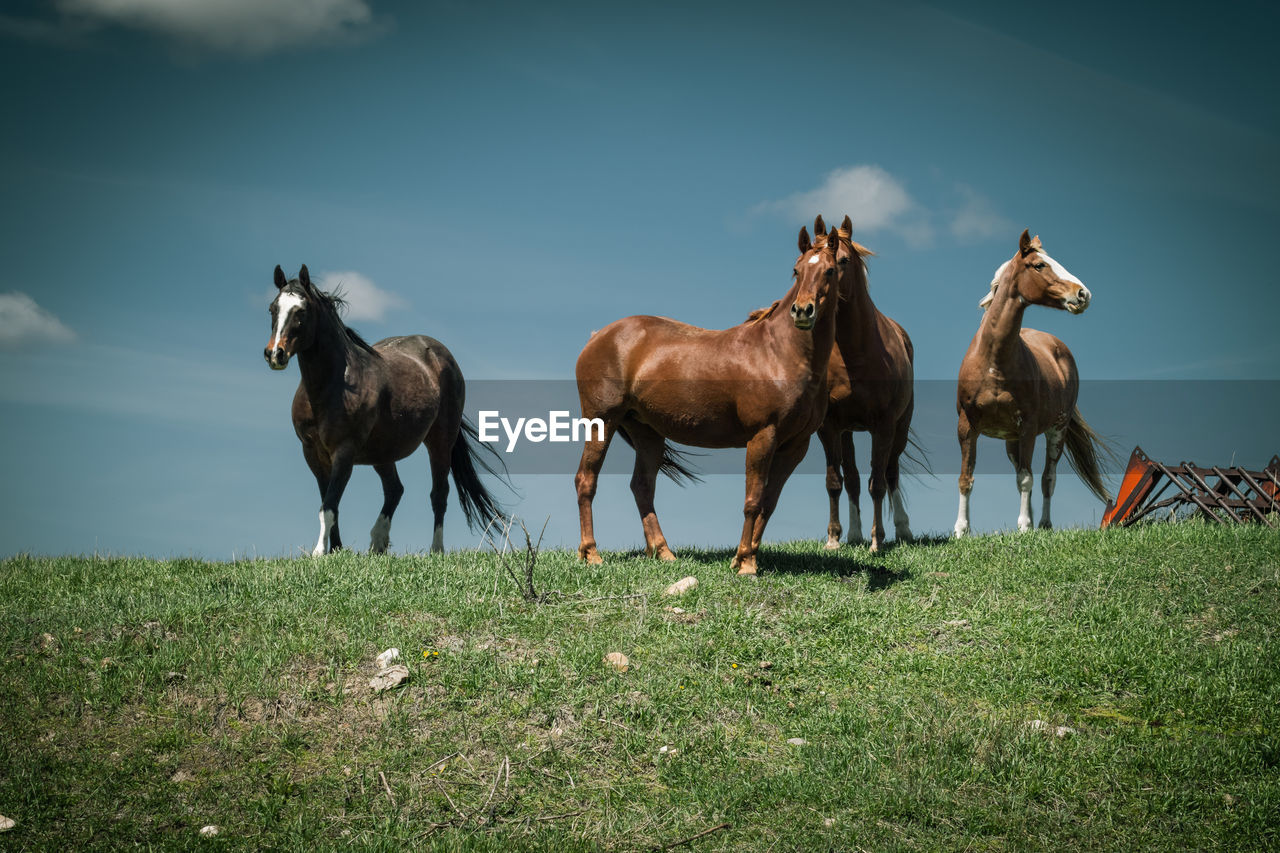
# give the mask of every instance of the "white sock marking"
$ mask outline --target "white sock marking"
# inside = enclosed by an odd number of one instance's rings
[[[849,501],[849,528],[846,541],[851,543],[862,542],[863,538],[860,514],[858,506],[851,498]]]
[[[444,551],[443,540],[443,525],[437,525],[434,529],[433,538],[431,548],[431,553],[441,553]]]
[[[961,493],[959,497],[959,509],[957,519],[954,528],[955,537],[962,537],[968,534],[970,530],[969,511],[969,494]]]
[[[911,539],[910,521],[900,489],[895,489],[890,491],[890,504],[894,519],[896,539]]]
[[[375,552],[385,552],[389,546],[389,532],[391,525],[391,521],[385,514],[379,514],[371,531],[371,550]]]
[[[1020,499],[1020,507],[1018,519],[1018,527],[1020,531],[1026,531],[1032,527],[1033,521],[1031,510],[1031,492],[1034,478],[1030,470],[1024,469],[1017,472],[1017,482]]]
[[[329,552],[329,537],[330,531],[336,520],[336,513],[322,509],[319,514],[321,527],[318,541],[313,553],[314,556],[320,556]]]

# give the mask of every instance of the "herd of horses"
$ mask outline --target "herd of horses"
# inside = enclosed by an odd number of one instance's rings
[[[636,451],[631,487],[643,526],[647,555],[674,561],[653,505],[658,473],[680,480],[694,475],[672,442],[701,448],[746,448],[744,524],[732,565],[740,575],[755,575],[760,544],[783,487],[817,433],[825,454],[830,511],[826,548],[840,548],[842,492],[849,497],[848,543],[863,542],[852,432],[870,432],[871,551],[885,545],[884,502],[888,496],[897,541],[913,538],[900,489],[900,460],[909,446],[914,405],[912,343],[902,326],[876,309],[868,290],[867,249],[853,240],[850,217],[831,230],[818,215],[811,236],[801,227],[792,284],[782,298],[729,329],[708,330],[658,316],[627,316],[592,334],[576,363],[581,415],[604,423],[602,435],[590,430],[575,479],[581,531],[579,559],[600,563],[591,514],[600,471],[615,433]],[[433,552],[443,551],[443,524],[452,473],[468,525],[485,525],[501,517],[501,508],[483,484],[477,468],[497,474],[464,413],[465,387],[460,367],[443,343],[421,335],[388,338],[371,345],[341,321],[341,296],[318,290],[304,265],[294,280],[275,268],[271,336],[263,354],[272,369],[283,370],[296,355],[302,376],[291,407],[294,427],[322,498],[317,556],[342,547],[337,509],[355,464],[371,465],[381,478],[385,501],[371,532],[371,551],[387,551],[392,517],[403,493],[395,464],[425,444],[432,472]],[[1024,310],[1034,304],[1081,314],[1090,303],[1089,290],[1024,230],[1016,253],[998,268],[980,305],[986,310],[961,364],[957,388],[958,437],[961,449],[960,500],[954,535],[967,536],[977,437],[1003,438],[1018,479],[1020,531],[1031,528],[1032,455],[1036,436],[1046,436],[1041,527],[1048,528],[1058,460],[1065,451],[1073,468],[1099,500],[1109,500],[1099,461],[1105,447],[1078,412],[1078,371],[1069,349],[1055,336],[1022,326]]]

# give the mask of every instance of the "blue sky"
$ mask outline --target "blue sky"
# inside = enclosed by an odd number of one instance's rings
[[[349,322],[370,339],[421,331],[446,342],[472,382],[567,380],[589,332],[627,314],[656,313],[719,329],[784,292],[800,225],[850,214],[859,240],[872,248],[872,297],[913,336],[917,377],[941,404],[917,426],[936,475],[906,483],[916,530],[947,532],[954,520],[957,449],[946,401],[993,269],[1013,254],[1024,226],[1092,290],[1094,302],[1083,316],[1033,309],[1026,322],[1063,337],[1079,361],[1084,415],[1126,453],[1139,442],[1156,458],[1262,466],[1274,451],[1274,431],[1234,423],[1237,410],[1276,423],[1280,354],[1274,236],[1280,223],[1280,63],[1270,43],[1280,16],[1271,3],[1219,3],[1210,15],[1160,4],[1086,5],[851,3],[797,12],[792,4],[472,4],[321,0],[169,4],[153,0],[61,0],[8,4],[0,19],[0,102],[8,130],[0,139],[0,467],[0,554],[109,552],[212,557],[293,553],[315,542],[318,499],[288,418],[297,369],[277,375],[262,362],[274,265],[344,285],[353,299]],[[693,489],[659,485],[658,510],[672,544],[732,546],[741,527],[741,476],[717,475]],[[536,526],[549,517],[548,544],[577,544],[571,462],[562,473],[520,475],[507,505]],[[999,442],[983,440],[972,516],[976,531],[1013,528],[1018,496]],[[773,540],[822,536],[827,508],[820,477],[802,475],[789,484],[768,533]],[[425,454],[400,464],[407,491],[391,535],[395,551],[421,551],[430,545]],[[601,547],[630,548],[643,541],[625,476],[605,478],[596,504]],[[359,468],[342,503],[344,538],[362,549],[379,504],[376,475]],[[1095,525],[1102,509],[1072,478],[1062,477],[1054,507],[1058,524]],[[446,524],[448,546],[474,545],[454,500]],[[1228,424],[1214,425],[1205,398],[1223,398]],[[612,463],[628,471],[631,451],[616,446]]]

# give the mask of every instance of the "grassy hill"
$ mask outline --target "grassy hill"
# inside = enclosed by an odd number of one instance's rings
[[[739,580],[728,567],[729,551],[681,551],[676,565],[614,552],[601,567],[584,567],[563,551],[539,554],[532,581],[543,602],[526,601],[492,553],[375,557],[361,554],[226,563],[128,558],[10,558],[0,564],[0,813],[17,821],[0,839],[4,849],[114,849],[136,843],[160,848],[557,849],[1097,849],[1275,849],[1280,846],[1280,534],[1182,523],[1127,531],[1070,531],[916,543],[877,555],[848,547],[832,557],[812,541],[765,548],[758,580]],[[376,654],[398,646],[411,678],[381,695],[369,689]],[[691,574],[700,584],[677,599],[663,596],[665,586]],[[625,672],[603,662],[612,651],[630,658]]]

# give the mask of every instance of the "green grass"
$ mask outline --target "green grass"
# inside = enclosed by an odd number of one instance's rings
[[[1280,535],[1262,530],[1181,524],[1122,531],[1039,532],[826,554],[815,541],[765,548],[758,580],[738,579],[728,567],[729,551],[681,551],[676,565],[611,552],[602,567],[584,567],[563,551],[541,554],[534,580],[550,601],[527,604],[490,554],[375,557],[360,554],[226,563],[125,558],[11,558],[0,563],[0,811],[18,823],[0,838],[3,849],[236,848],[240,849],[657,849],[708,831],[679,849],[1009,850],[1276,849],[1280,844]],[[370,693],[375,654],[399,646],[412,679],[389,694]],[[667,584],[692,573],[700,586],[676,601],[661,595]],[[634,665],[618,673],[601,661],[612,650],[625,653]],[[1064,736],[1028,725],[1035,719],[1074,730]],[[208,823],[221,827],[216,839],[199,836]]]

